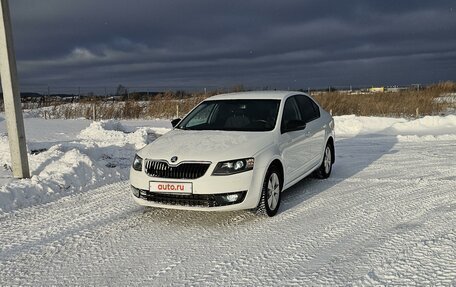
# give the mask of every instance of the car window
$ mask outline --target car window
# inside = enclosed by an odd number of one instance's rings
[[[310,100],[311,102],[315,112],[316,118],[320,118],[320,109],[318,105],[311,99]]]
[[[298,107],[295,97],[291,97],[286,100],[285,105],[283,111],[281,126],[282,130],[287,126],[288,122],[292,121],[293,120],[302,120],[301,114]]]
[[[311,99],[308,97],[304,95],[298,95],[294,97],[297,99],[297,100],[301,115],[302,119],[307,123],[320,117],[320,113],[318,105]]]
[[[209,120],[209,118],[214,107],[213,105],[208,105],[204,106],[200,106],[202,107],[196,112],[194,117],[189,120],[187,124],[187,127],[192,127],[207,123]]]
[[[209,100],[202,103],[183,119],[176,127],[179,129],[204,130],[218,130],[241,131],[270,131],[274,129],[281,100],[255,99],[246,100],[242,99],[234,99],[232,100]]]

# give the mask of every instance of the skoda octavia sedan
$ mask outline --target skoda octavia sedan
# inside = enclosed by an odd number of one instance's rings
[[[136,202],[145,206],[193,210],[222,211],[250,209],[257,213],[272,216],[276,214],[280,206],[281,192],[312,173],[320,178],[326,178],[330,175],[335,158],[334,121],[331,115],[324,110],[310,97],[304,93],[285,91],[264,91],[258,92],[233,93],[214,96],[203,101],[182,119],[172,120],[174,129],[137,152],[132,165],[130,175],[132,193]]]

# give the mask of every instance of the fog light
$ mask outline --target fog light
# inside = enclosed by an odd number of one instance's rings
[[[226,201],[230,202],[234,202],[238,200],[239,196],[239,194],[237,193],[235,194],[230,194],[225,196]]]
[[[140,196],[140,190],[132,186],[131,185],[131,190],[134,196],[139,198]]]
[[[216,206],[224,206],[228,205],[237,204],[243,201],[246,195],[247,191],[240,191],[238,192],[227,193],[225,194],[214,195],[214,198],[216,202]]]

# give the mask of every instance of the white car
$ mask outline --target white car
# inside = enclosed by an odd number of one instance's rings
[[[195,210],[223,211],[251,209],[261,214],[272,216],[276,214],[280,206],[281,192],[312,173],[321,178],[326,178],[330,175],[335,157],[335,146],[334,121],[331,115],[320,107],[313,99],[304,93],[285,91],[260,91],[217,95],[204,100],[181,120],[177,119],[172,122],[175,128],[139,151],[134,159],[130,174],[131,188],[135,201],[141,205],[156,207]]]

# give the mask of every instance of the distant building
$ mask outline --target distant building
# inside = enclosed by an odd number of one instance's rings
[[[369,87],[369,92],[373,93],[384,92],[385,92],[385,87],[371,87],[370,89]]]
[[[386,90],[388,92],[397,92],[404,91],[410,89],[407,87],[402,87],[394,86],[392,87],[387,87]]]

